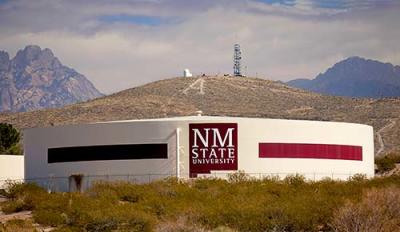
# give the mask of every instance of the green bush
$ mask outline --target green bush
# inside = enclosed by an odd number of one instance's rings
[[[21,151],[19,141],[20,139],[20,134],[17,129],[16,129],[10,124],[4,123],[0,123],[0,153],[17,153],[21,154],[22,150]]]

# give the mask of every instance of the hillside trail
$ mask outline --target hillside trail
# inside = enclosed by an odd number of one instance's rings
[[[375,155],[378,156],[385,150],[385,144],[382,135],[382,133],[388,129],[393,127],[396,123],[397,122],[393,119],[390,119],[390,122],[388,123],[383,127],[377,131],[378,142],[380,146],[380,147]]]

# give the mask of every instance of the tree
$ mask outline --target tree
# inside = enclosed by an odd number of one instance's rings
[[[18,146],[18,144],[20,140],[20,134],[17,129],[16,129],[10,124],[4,123],[0,123],[0,152],[5,152],[16,146]]]

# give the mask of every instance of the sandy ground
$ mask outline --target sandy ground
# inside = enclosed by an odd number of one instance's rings
[[[2,212],[0,212],[0,222],[4,223],[10,220],[17,219],[26,220],[32,218],[32,214],[31,211],[23,211],[21,212],[10,214],[7,215]]]

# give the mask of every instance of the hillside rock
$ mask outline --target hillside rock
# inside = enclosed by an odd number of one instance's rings
[[[0,51],[0,111],[29,111],[37,109],[50,108],[54,108],[78,102],[86,101],[103,95],[94,87],[92,83],[83,76],[74,70],[63,65],[53,54],[51,50],[47,48],[42,50],[39,46],[27,46],[25,49],[18,51],[15,57],[10,60],[8,53]]]
[[[313,80],[302,79],[298,79],[287,82],[288,85],[308,90],[319,93],[338,96],[361,97],[368,97],[375,98],[400,96],[400,66],[395,66],[389,63],[383,63],[378,61],[370,60],[358,57],[351,57],[336,64],[324,73],[320,74]]]

